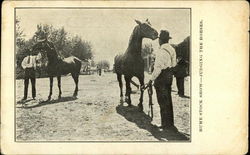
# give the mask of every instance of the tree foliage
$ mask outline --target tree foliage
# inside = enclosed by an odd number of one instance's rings
[[[60,57],[65,58],[73,55],[77,57],[82,60],[92,59],[93,57],[93,51],[91,43],[88,41],[84,40],[79,36],[73,36],[67,32],[64,28],[65,27],[57,28],[53,27],[52,25],[44,24],[39,24],[37,25],[37,29],[33,36],[29,39],[25,41],[25,34],[24,36],[23,31],[20,26],[21,19],[20,21],[17,17],[16,22],[16,49],[17,53],[16,54],[17,78],[24,76],[20,73],[22,72],[21,63],[23,59],[27,54],[26,53],[27,50],[32,49],[33,45],[39,40],[37,39],[46,38],[53,43],[57,52]]]
[[[143,58],[147,56],[152,54],[153,50],[152,45],[151,43],[147,43],[143,45],[142,49],[142,53],[141,54]]]
[[[15,21],[16,27],[16,46],[19,48],[24,45],[25,39],[24,40],[25,34],[24,36],[23,31],[20,26],[20,20],[18,17]]]
[[[73,55],[83,60],[91,59],[93,56],[92,50],[92,46],[90,42],[88,41],[83,40],[78,36],[76,36],[72,38],[73,47],[72,51],[72,55]]]
[[[105,60],[102,60],[97,63],[98,68],[105,69],[109,69],[110,68],[110,64],[109,61]]]

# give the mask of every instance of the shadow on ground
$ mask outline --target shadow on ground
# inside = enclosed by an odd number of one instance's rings
[[[120,105],[119,104],[116,108],[117,113],[121,115],[126,119],[131,122],[135,123],[139,128],[144,129],[148,131],[157,139],[161,141],[189,141],[189,139],[187,136],[180,132],[166,131],[160,131],[158,127],[156,125],[152,125],[151,122],[151,118],[143,112],[139,112],[138,108],[135,106],[127,107]]]
[[[191,97],[184,95],[180,96],[180,97],[184,98],[188,98],[189,99]]]
[[[44,102],[43,100],[38,102],[37,104],[30,105],[26,105],[21,108],[23,108],[27,109],[32,108],[40,107],[42,106],[54,104],[64,102],[76,100],[78,98],[71,96],[67,97],[62,97],[59,99],[47,101],[45,100]],[[27,101],[21,104],[24,104],[30,101],[31,100]]]
[[[29,99],[27,100],[23,100],[17,101],[17,104],[24,104],[31,101],[32,100],[34,99]]]

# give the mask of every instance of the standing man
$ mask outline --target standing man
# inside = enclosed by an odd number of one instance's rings
[[[35,99],[36,95],[36,90],[35,86],[36,78],[36,71],[35,73],[36,67],[36,59],[37,61],[36,55],[35,55],[30,52],[32,51],[28,49],[27,51],[27,55],[23,60],[21,65],[25,72],[24,79],[24,96],[22,100],[26,100],[27,99],[28,91],[29,80],[31,81],[32,89],[32,98]]]
[[[159,42],[160,48],[156,53],[155,63],[154,66],[154,70],[148,83],[148,85],[152,84],[153,80],[156,92],[158,103],[160,107],[161,121],[161,128],[164,130],[178,131],[174,125],[174,120],[173,109],[171,93],[171,88],[173,77],[173,69],[176,65],[176,54],[174,49],[169,43],[169,39],[171,39],[167,30],[161,30],[159,38]]]
[[[176,59],[178,60],[176,67],[175,66],[175,71],[174,75],[176,78],[176,83],[178,90],[178,95],[181,97],[185,97],[184,92],[184,80],[187,75],[187,65],[188,65],[183,58],[180,57]]]

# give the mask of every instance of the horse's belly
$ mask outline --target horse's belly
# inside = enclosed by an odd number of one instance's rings
[[[72,72],[73,70],[74,72],[74,68],[73,64],[69,64],[64,62],[60,68],[59,70],[62,75],[65,75]]]
[[[127,61],[129,62],[125,62],[123,65],[122,69],[124,74],[129,74],[134,76],[139,75],[144,73],[144,64],[143,62],[135,61]]]

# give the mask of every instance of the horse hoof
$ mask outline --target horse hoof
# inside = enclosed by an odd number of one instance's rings
[[[51,99],[52,98],[48,97],[47,101],[50,101]]]
[[[61,99],[61,95],[60,96],[59,94],[58,99]]]

